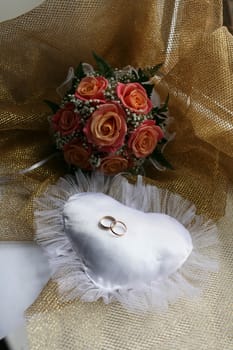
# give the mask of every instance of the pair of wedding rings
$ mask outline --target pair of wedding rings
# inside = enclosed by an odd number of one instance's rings
[[[109,230],[110,229],[113,234],[117,236],[123,236],[127,231],[127,227],[124,222],[115,219],[114,217],[110,216],[103,216],[99,221],[99,227],[105,230]]]

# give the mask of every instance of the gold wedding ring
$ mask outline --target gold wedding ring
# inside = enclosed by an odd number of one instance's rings
[[[127,231],[127,227],[122,221],[116,220],[115,223],[113,223],[111,224],[110,229],[114,235],[121,236],[123,236]]]
[[[125,223],[121,221],[115,219],[114,217],[110,216],[103,216],[99,221],[99,227],[105,230],[106,230],[110,229],[113,234],[117,236],[123,236],[127,231],[127,227]]]
[[[101,228],[107,230],[105,229],[110,229],[111,225],[114,225],[112,224],[116,223],[116,219],[114,217],[110,216],[105,216],[101,218],[99,222],[99,225]]]

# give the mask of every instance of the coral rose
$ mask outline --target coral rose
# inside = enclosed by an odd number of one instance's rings
[[[118,103],[111,102],[99,106],[99,107],[91,116],[88,120],[83,130],[86,135],[88,142],[93,144],[97,146],[100,151],[107,152],[109,153],[114,152],[122,146],[124,142],[125,136],[127,131],[127,127],[125,114],[123,110]]]
[[[77,87],[75,92],[75,96],[79,99],[84,100],[97,99],[103,102],[105,102],[104,92],[108,84],[108,81],[103,77],[86,77],[82,79]]]
[[[148,156],[153,152],[157,145],[158,141],[162,139],[163,135],[163,132],[159,126],[155,125],[155,122],[151,120],[146,120],[132,133],[129,139],[128,144],[129,147],[137,158],[143,158]]]
[[[63,136],[68,135],[75,131],[79,129],[80,123],[80,117],[78,113],[74,112],[74,108],[75,106],[71,103],[67,103],[64,108],[58,110],[56,114],[53,116],[51,121],[52,123],[52,128],[56,131],[61,132],[59,133]]]
[[[102,159],[99,169],[102,172],[107,175],[113,175],[123,171],[127,170],[128,166],[129,166],[128,161],[128,160],[120,156],[112,155],[114,156],[109,156]]]
[[[119,83],[118,82],[116,91],[119,98],[124,106],[133,112],[146,114],[150,112],[152,108],[152,103],[150,99],[148,97],[146,91],[141,84],[137,83],[129,83],[127,84]]]
[[[90,167],[89,161],[90,155],[91,154],[90,149],[85,149],[78,140],[74,140],[69,143],[65,145],[63,149],[65,161],[69,164],[71,164],[81,168],[86,169]]]

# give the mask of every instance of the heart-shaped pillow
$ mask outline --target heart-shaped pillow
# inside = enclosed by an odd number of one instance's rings
[[[189,256],[192,250],[192,241],[189,233],[182,224],[170,216],[158,213],[145,213],[136,209],[125,206],[111,197],[102,193],[84,193],[71,196],[65,205],[64,210],[64,230],[71,242],[72,247],[76,252],[85,265],[85,272],[92,280],[97,285],[101,288],[109,289],[110,291],[133,287],[146,284],[150,285],[152,281],[156,281],[164,278],[170,275],[179,269]],[[110,216],[118,221],[123,222],[126,226],[127,230],[124,235],[120,236],[115,235],[111,230],[105,230],[99,225],[101,218]],[[120,227],[116,229],[120,231]]]
[[[148,310],[155,306],[162,307],[183,295],[194,295],[197,290],[190,281],[194,277],[206,278],[202,271],[215,269],[216,265],[209,257],[210,249],[216,241],[216,228],[214,224],[195,214],[195,206],[189,202],[174,194],[143,183],[142,177],[138,177],[135,185],[130,184],[124,177],[107,178],[99,174],[94,174],[89,178],[78,172],[75,177],[69,176],[48,189],[44,196],[37,200],[37,209],[35,213],[37,229],[37,241],[43,246],[46,251],[53,269],[53,276],[58,282],[62,296],[69,300],[73,299],[79,296],[86,301],[94,301],[101,298],[107,303],[114,300],[118,300],[129,308]]]

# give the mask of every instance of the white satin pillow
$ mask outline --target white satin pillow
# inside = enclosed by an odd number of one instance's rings
[[[182,224],[170,216],[164,214],[154,213],[145,213],[136,209],[131,208],[122,204],[111,197],[101,193],[82,193],[71,196],[65,205],[63,214],[64,220],[64,229],[70,240],[73,248],[85,265],[85,272],[92,280],[97,285],[101,288],[111,289],[111,291],[123,288],[132,288],[139,285],[150,284],[154,281],[165,278],[173,273],[181,267],[192,251],[192,241],[189,233]],[[116,236],[109,230],[102,229],[99,224],[100,221],[103,216],[111,216],[120,221],[126,224],[127,230],[123,236]]]

